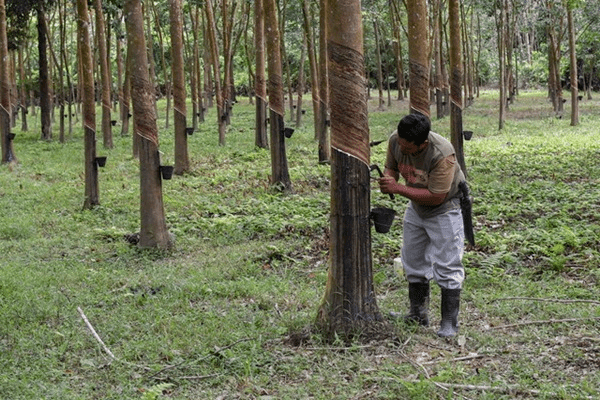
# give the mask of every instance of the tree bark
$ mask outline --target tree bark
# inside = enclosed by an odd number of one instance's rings
[[[171,107],[172,85],[171,79],[169,78],[168,73],[167,64],[165,58],[164,42],[162,28],[157,10],[154,2],[151,3],[152,13],[154,15],[155,25],[155,29],[158,34],[162,69],[165,88],[166,103],[165,116],[165,129],[168,129],[170,125],[170,113]],[[155,79],[154,70],[154,57],[152,40],[150,37],[149,44],[149,56],[153,56],[150,62],[150,76],[153,88],[155,88],[154,79]],[[151,25],[148,21],[148,35],[151,36]],[[146,11],[150,14],[150,9]],[[162,97],[162,90],[161,95]]]
[[[444,117],[443,97],[442,90],[442,73],[441,34],[442,26],[441,7],[440,0],[435,0],[433,4],[434,9],[433,24],[433,43],[434,49],[433,49],[435,69],[434,74],[434,82],[436,106],[436,115],[439,120]]]
[[[278,186],[281,191],[288,192],[292,190],[292,186],[289,174],[288,167],[285,143],[284,128],[284,92],[282,76],[282,67],[279,26],[277,20],[277,9],[276,0],[264,0],[266,44],[268,56],[268,87],[269,101],[270,135],[271,165],[272,169],[271,184],[274,186]]]
[[[20,77],[20,94],[21,116],[21,130],[24,132],[28,131],[27,114],[28,114],[27,101],[27,92],[25,82],[25,69],[23,55],[23,45],[18,50],[19,75]]]
[[[2,154],[2,163],[9,163],[17,161],[13,150],[12,140],[10,136],[11,120],[10,88],[9,77],[9,68],[8,45],[7,32],[6,9],[4,0],[0,0],[0,138]]]
[[[460,0],[449,0],[449,24],[450,46],[451,94],[451,112],[450,116],[451,134],[451,143],[453,144],[456,154],[456,159],[461,167],[462,171],[466,174],[463,145],[463,137],[462,110],[463,106],[462,89],[463,79],[461,39],[460,8]]]
[[[224,146],[226,143],[226,126],[227,118],[221,84],[221,77],[219,57],[219,52],[217,38],[217,33],[216,24],[213,11],[212,0],[206,0],[205,9],[207,20],[207,34],[210,44],[211,64],[213,68],[215,90],[217,105],[217,116],[219,139],[219,145]]]
[[[404,65],[402,57],[401,31],[400,14],[398,0],[391,0],[392,14],[392,21],[394,37],[394,43],[393,41],[395,60],[396,60],[397,76],[398,100],[404,100],[404,91],[405,87],[404,74]]]
[[[313,106],[314,136],[318,138],[320,112],[319,109],[320,105],[319,92],[319,74],[317,66],[317,60],[316,51],[314,47],[314,37],[312,27],[312,21],[309,2],[308,0],[303,0],[303,17],[305,34],[307,38],[307,48],[310,67],[311,85],[311,94]]]
[[[193,40],[192,45],[192,55],[190,77],[190,81],[192,109],[192,127],[194,131],[198,129],[198,120],[200,115],[198,90],[199,86],[198,83],[200,79],[199,68],[199,47],[198,43],[199,15],[199,7],[193,7],[190,11],[190,20],[192,27]]]
[[[576,50],[576,43],[574,21],[572,6],[567,4],[568,33],[569,39],[570,67],[571,104],[571,126],[577,126],[579,123],[579,111],[578,88],[578,70]]]
[[[265,74],[266,69],[265,62],[264,16],[263,0],[255,0],[254,17],[254,38],[256,58],[255,84],[256,105],[255,124],[255,145],[260,148],[269,148],[267,132],[267,92]]]
[[[303,103],[303,96],[305,88],[305,82],[304,69],[306,57],[306,50],[307,46],[306,39],[306,35],[304,35],[303,40],[299,67],[298,80],[297,90],[296,115],[296,120],[295,118],[296,127],[302,127]]]
[[[172,247],[173,243],[166,226],[162,194],[162,184],[160,170],[160,162],[158,136],[155,109],[155,94],[149,77],[146,44],[144,34],[143,18],[140,0],[125,0],[125,13],[127,30],[128,48],[131,59],[131,81],[134,119],[134,133],[140,137],[139,147],[140,169],[140,203],[141,225],[139,246],[143,248],[154,248],[167,249]]]
[[[102,88],[102,121],[103,143],[105,148],[109,149],[113,148],[113,143],[111,121],[111,80],[109,72],[107,44],[105,30],[106,32],[104,17],[102,7],[102,0],[94,0],[95,13],[96,17],[96,28],[101,76]]]
[[[383,76],[382,63],[381,52],[380,39],[379,28],[378,23],[376,17],[373,21],[373,26],[375,35],[376,47],[377,72],[378,82],[378,110],[382,111],[385,109],[384,105],[385,103],[383,95]]]
[[[330,142],[328,133],[329,119],[329,96],[327,42],[328,27],[327,27],[325,10],[326,8],[327,0],[320,0],[320,6],[321,10],[319,24],[320,28],[319,45],[319,87],[320,91],[319,96],[320,103],[319,110],[320,115],[318,120],[319,124],[318,139],[319,163],[324,164],[330,162]]]
[[[181,0],[170,0],[170,22],[172,70],[174,108],[175,124],[175,150],[174,148],[175,162],[174,173],[180,175],[189,170],[189,163],[187,139],[186,128],[186,102],[185,79],[183,49],[183,29],[182,24],[183,18]]]
[[[427,5],[427,0],[407,0],[409,48],[409,53],[410,75],[409,79],[410,91],[410,113],[419,113],[429,117],[430,115],[429,105],[430,101],[429,94],[429,79],[430,71],[429,58],[430,54],[429,49],[429,25]]]
[[[340,0],[329,3],[326,10],[328,33],[328,51],[331,115],[331,139],[332,145],[331,168],[331,234],[330,251],[331,263],[323,301],[318,312],[316,324],[331,338],[336,334],[347,337],[359,334],[374,323],[382,320],[377,304],[373,281],[370,224],[370,168],[368,116],[363,48],[361,5],[359,0]]]
[[[51,120],[52,100],[47,51],[47,28],[45,18],[45,13],[43,4],[39,3],[37,10],[38,49],[39,61],[40,102],[41,124],[41,140],[52,140],[52,124]]]
[[[98,166],[96,162],[96,123],[95,98],[91,43],[90,32],[89,28],[90,24],[87,0],[77,0],[79,52],[80,58],[82,75],[79,78],[84,91],[81,93],[83,106],[84,142],[85,182],[85,198],[83,208],[90,209],[99,204]]]
[[[506,67],[505,60],[505,47],[506,47],[504,31],[506,28],[506,19],[505,4],[506,0],[502,0],[499,5],[499,9],[496,14],[497,18],[496,22],[497,28],[498,53],[499,61],[499,98],[498,129],[501,130],[504,128],[505,118],[505,114],[507,98],[505,76],[505,71]]]

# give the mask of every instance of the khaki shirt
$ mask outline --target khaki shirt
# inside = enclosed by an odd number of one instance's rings
[[[440,135],[434,132],[430,132],[428,138],[428,146],[424,151],[415,156],[402,154],[398,141],[398,135],[396,131],[389,138],[385,167],[391,170],[396,171],[403,177],[407,186],[418,188],[426,188],[433,193],[448,193],[442,204],[435,206],[423,206],[411,201],[412,205],[422,218],[426,218],[441,214],[450,210],[460,208],[458,198],[459,192],[458,185],[465,177],[459,165],[456,161],[455,151],[451,143]]]

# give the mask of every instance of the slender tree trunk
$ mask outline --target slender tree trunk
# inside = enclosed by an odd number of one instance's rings
[[[167,249],[172,247],[173,243],[170,235],[167,229],[163,204],[158,135],[155,110],[155,93],[150,83],[146,45],[144,34],[144,22],[140,0],[126,0],[124,9],[127,29],[127,39],[131,60],[131,80],[135,135],[140,136],[139,152],[140,164],[140,203],[141,225],[139,246],[143,248],[154,248]]]
[[[320,28],[319,45],[319,87],[320,91],[319,96],[320,103],[319,108],[319,127],[318,136],[319,164],[330,163],[330,142],[328,133],[329,119],[328,115],[329,111],[328,64],[327,47],[327,36],[328,30],[326,20],[326,15],[324,11],[328,0],[320,0],[320,6],[321,10],[319,24]]]
[[[449,114],[450,93],[448,71],[445,65],[449,63],[448,57],[448,53],[449,43],[448,36],[446,33],[446,29],[443,28],[443,7],[440,10],[440,23],[442,27],[440,34],[440,51],[441,61],[442,89],[442,95],[443,99],[442,104],[443,112],[442,110],[444,116]]]
[[[402,43],[400,15],[398,0],[391,0],[392,12],[392,21],[394,36],[394,42],[393,42],[395,58],[396,58],[397,77],[398,95],[398,100],[404,100],[404,91],[405,87],[404,74],[404,65],[402,55]]]
[[[303,111],[302,106],[303,96],[305,88],[305,84],[304,69],[306,57],[306,49],[307,45],[306,40],[306,35],[304,35],[301,53],[298,78],[297,93],[296,116],[296,127],[300,127],[302,124],[302,119]]]
[[[506,45],[504,32],[506,24],[505,1],[507,0],[502,0],[500,4],[500,8],[498,11],[497,29],[499,65],[499,120],[498,129],[501,130],[504,128],[505,119],[506,101],[507,96],[505,78],[505,49]]]
[[[314,47],[314,37],[312,27],[312,20],[310,10],[309,0],[303,0],[303,14],[305,35],[307,36],[308,54],[310,67],[311,85],[311,94],[313,106],[314,136],[318,139],[320,111],[319,108],[320,107],[319,90],[319,78],[318,74],[316,51]]]
[[[62,30],[60,48],[60,56],[62,64],[63,65],[67,83],[67,95],[63,97],[63,100],[66,96],[67,105],[68,127],[69,138],[72,138],[73,128],[73,113],[74,115],[73,104],[75,101],[75,89],[71,75],[69,64],[69,59],[66,47],[67,29],[67,0],[63,0],[58,4],[62,9]]]
[[[279,30],[281,33],[282,37],[280,41],[281,49],[281,56],[286,79],[287,93],[289,100],[288,105],[289,103],[290,120],[296,125],[294,109],[294,99],[292,86],[292,82],[289,59],[286,51],[285,34],[286,8],[287,10],[287,0],[279,0],[280,7],[279,8],[280,12],[278,21],[279,23]]]
[[[451,94],[451,111],[450,115],[451,135],[451,141],[455,149],[457,161],[461,167],[462,171],[466,174],[466,170],[463,147],[463,131],[462,116],[463,100],[462,96],[463,70],[461,42],[460,5],[460,0],[449,0],[449,24],[450,46]]]
[[[204,89],[205,103],[207,108],[212,108],[214,105],[214,100],[213,95],[214,91],[213,80],[210,76],[214,76],[212,69],[212,55],[210,37],[209,39],[210,33],[208,30],[210,27],[203,16],[202,20],[204,28],[203,31],[207,33],[204,35],[204,50],[203,55],[204,63]]]
[[[123,117],[124,101],[123,94],[123,77],[125,69],[123,65],[122,44],[122,38],[121,33],[119,28],[116,39],[116,50],[117,72],[117,89],[119,104],[119,115],[122,120]],[[121,136],[123,133],[121,131]]]
[[[162,27],[160,23],[160,19],[154,3],[153,1],[151,4],[152,8],[152,12],[154,16],[155,20],[155,29],[158,34],[159,40],[160,51],[161,59],[161,64],[163,72],[163,76],[165,88],[166,103],[165,116],[165,129],[169,129],[170,123],[171,97],[172,88],[171,81],[168,74],[167,64],[165,58],[164,42],[162,30]],[[155,61],[151,60],[151,75],[154,71],[153,65]],[[150,33],[150,24],[148,22],[149,30]],[[152,42],[150,39],[150,45]],[[151,54],[153,55],[153,51]]]
[[[68,63],[66,52],[66,41],[67,11],[65,1],[60,1],[58,5],[59,15],[59,30],[60,34],[59,51],[59,72],[60,113],[60,142],[65,143],[65,127],[64,125],[65,117],[68,117],[69,125],[69,137],[72,133],[72,118],[70,114],[70,108],[67,116],[65,113],[65,102],[69,101],[70,81]],[[66,76],[68,89],[65,91],[63,76]]]
[[[198,127],[198,118],[200,115],[198,104],[198,81],[200,78],[198,65],[199,63],[198,29],[199,22],[198,21],[199,7],[195,7],[191,9],[190,16],[190,20],[192,27],[193,40],[192,45],[192,55],[190,77],[190,83],[192,107],[192,127],[195,131]]]
[[[226,111],[224,107],[224,102],[223,93],[221,87],[221,77],[219,59],[219,54],[216,25],[214,17],[212,1],[210,0],[206,0],[205,7],[205,11],[208,25],[207,29],[210,45],[212,58],[211,63],[214,73],[214,81],[217,104],[217,118],[219,134],[219,145],[224,146],[226,143],[226,126],[227,118]]]
[[[378,23],[376,17],[373,21],[373,26],[375,34],[376,48],[377,71],[378,81],[378,92],[379,96],[378,105],[378,109],[382,112],[385,108],[384,106],[385,102],[383,96],[383,75],[381,53],[380,39],[379,28]]]
[[[20,81],[20,93],[21,115],[21,131],[25,132],[28,131],[27,116],[28,112],[27,101],[27,92],[25,82],[25,71],[23,55],[23,49],[21,45],[18,50],[18,57]]]
[[[189,170],[189,162],[186,128],[186,102],[185,79],[183,49],[183,29],[182,24],[183,20],[181,0],[170,0],[170,26],[172,54],[172,66],[175,125],[175,164],[174,173],[180,175]]]
[[[267,92],[265,74],[266,69],[265,62],[264,16],[263,0],[255,0],[254,17],[254,40],[256,57],[255,86],[256,101],[255,130],[255,145],[260,148],[269,148],[267,132]]]
[[[111,80],[109,71],[107,46],[105,22],[102,7],[102,0],[94,0],[94,4],[96,19],[96,29],[98,46],[102,88],[102,127],[104,148],[110,149],[113,148],[113,143],[111,123]]]
[[[272,168],[271,184],[274,186],[279,186],[282,191],[287,192],[292,190],[292,186],[289,174],[287,160],[284,131],[284,92],[282,76],[282,67],[279,26],[277,22],[277,9],[276,0],[264,0],[266,43],[268,57],[268,85],[269,103],[271,164]]]
[[[430,116],[429,105],[430,101],[429,96],[429,77],[430,73],[429,60],[429,25],[427,4],[427,0],[407,0],[408,24],[409,48],[410,78],[410,112],[423,114],[428,117]]]
[[[365,332],[372,325],[382,320],[377,304],[373,281],[370,222],[370,158],[368,117],[364,60],[361,4],[360,0],[341,0],[328,3],[327,9],[329,77],[331,94],[331,126],[332,146],[331,169],[331,234],[330,251],[331,263],[324,298],[317,315],[317,324],[329,336],[339,335],[346,338]]]
[[[65,28],[63,25],[62,9],[59,6],[59,32],[60,38],[59,59],[57,62],[58,66],[59,82],[58,94],[59,110],[59,142],[64,144],[65,140],[65,117],[67,117],[65,114],[65,102],[64,79],[64,71],[65,67],[64,60],[62,56],[63,41]]]
[[[433,50],[435,67],[435,71],[434,75],[435,79],[434,84],[435,89],[436,111],[437,118],[440,119],[444,117],[444,113],[442,89],[442,74],[441,65],[442,61],[441,48],[441,31],[442,27],[441,18],[441,7],[440,0],[435,0],[433,6],[434,6],[433,27],[433,44],[434,48]]]
[[[0,138],[2,154],[2,163],[9,163],[17,161],[13,151],[12,138],[10,135],[11,119],[10,89],[9,76],[9,65],[7,32],[6,9],[4,0],[0,0]]]
[[[47,52],[47,28],[45,18],[45,13],[43,4],[39,4],[37,11],[38,48],[39,60],[40,103],[41,121],[41,140],[52,140],[52,125],[51,121],[52,103],[51,86],[49,72],[49,66]]]
[[[590,68],[590,72],[588,78],[588,83],[586,91],[587,93],[587,98],[588,100],[592,100],[592,89],[594,73],[594,69],[592,65]],[[585,81],[585,77],[584,75],[584,79]]]
[[[576,51],[576,44],[575,31],[572,6],[567,5],[568,30],[569,42],[570,64],[571,105],[571,126],[577,126],[579,123],[578,76],[578,71]]]
[[[123,93],[122,110],[121,119],[122,123],[121,136],[127,136],[129,133],[129,128],[130,118],[132,115],[130,106],[131,102],[131,58],[129,48],[127,44],[124,66],[125,72],[123,83]],[[137,139],[139,135],[133,134],[132,150],[134,157],[138,157]]]
[[[229,8],[228,0],[220,0],[221,8],[221,16],[223,27],[222,35],[223,51],[224,64],[223,67],[223,82],[221,88],[222,92],[223,105],[222,103],[225,119],[226,126],[230,125],[230,118],[232,109],[233,89],[231,82],[232,76],[232,22],[230,21],[229,12],[233,16],[235,11]]]
[[[11,124],[11,128],[16,128],[16,122],[19,116],[19,94],[17,85],[16,70],[17,61],[16,58],[17,52],[13,50],[14,51],[9,52],[9,82],[12,112]]]
[[[203,96],[203,77],[201,65],[199,37],[198,40],[195,39],[194,49],[196,54],[194,66],[195,70],[197,89],[197,93],[198,115],[199,122],[205,122],[205,106]],[[195,20],[196,24],[195,35],[197,36],[199,31],[202,29],[201,24],[200,13],[200,9],[196,8]]]
[[[95,97],[90,30],[89,31],[90,23],[87,0],[77,0],[78,41],[82,75],[79,78],[84,89],[82,93],[83,105],[84,139],[85,185],[85,192],[84,209],[90,209],[99,204],[98,166],[96,162],[96,115],[94,97]]]

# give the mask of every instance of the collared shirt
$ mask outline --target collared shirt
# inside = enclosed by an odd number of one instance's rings
[[[455,151],[451,143],[440,135],[434,132],[430,132],[428,138],[428,145],[426,149],[417,155],[406,155],[401,152],[398,142],[398,135],[396,131],[389,138],[385,167],[391,170],[396,171],[403,177],[407,186],[418,188],[425,188],[434,193],[448,193],[442,204],[435,206],[424,206],[412,201],[412,205],[422,218],[426,218],[441,214],[451,209],[459,208],[458,195],[458,183],[465,179],[464,175],[459,165],[456,161]]]

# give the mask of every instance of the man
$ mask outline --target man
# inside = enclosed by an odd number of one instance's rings
[[[381,192],[401,195],[409,199],[410,203],[404,215],[403,230],[403,244],[401,256],[404,271],[409,284],[410,311],[404,318],[408,321],[413,321],[425,326],[429,325],[428,310],[430,293],[429,282],[433,278],[441,288],[441,305],[442,321],[438,336],[451,337],[457,335],[460,295],[464,274],[462,259],[464,244],[463,221],[460,206],[459,193],[459,183],[465,179],[464,175],[455,157],[455,151],[451,143],[440,135],[430,131],[431,126],[428,118],[420,114],[410,114],[403,118],[389,140],[384,175],[379,181]],[[405,185],[398,182],[400,176],[404,179]],[[398,317],[398,313],[392,313],[393,317]]]

